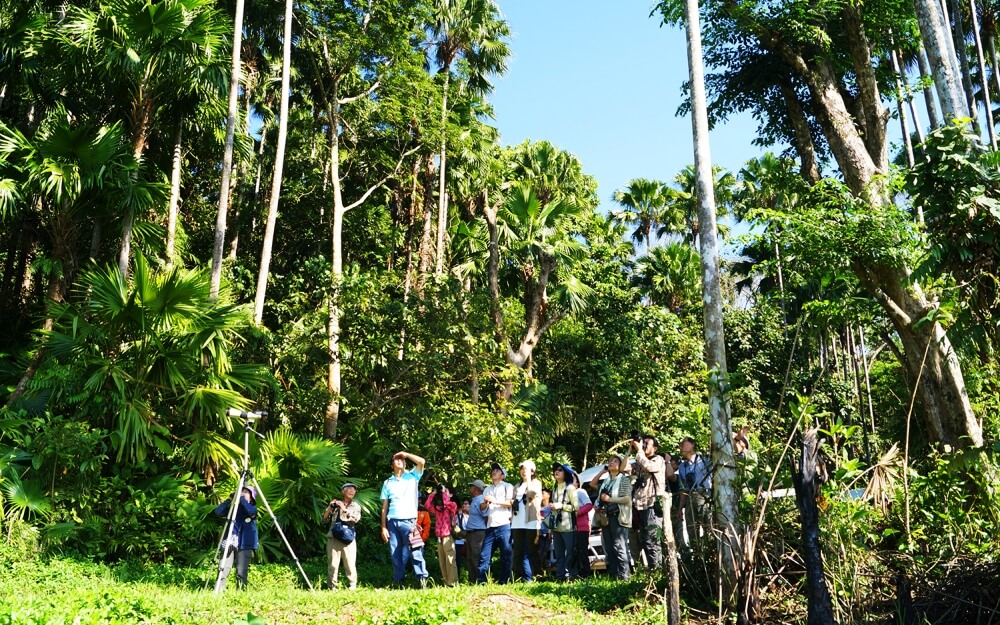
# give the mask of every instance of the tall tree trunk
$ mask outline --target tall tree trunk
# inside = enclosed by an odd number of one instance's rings
[[[817,430],[813,429],[805,433],[802,452],[798,468],[793,461],[792,475],[795,488],[796,500],[802,523],[802,548],[807,577],[808,625],[835,625],[832,601],[825,579],[822,552],[819,537],[819,512],[816,500],[820,493],[820,482],[817,469],[817,456],[820,443],[817,437]]]
[[[167,268],[171,268],[174,262],[176,233],[180,195],[182,164],[182,148],[183,122],[178,122],[178,126],[176,131],[172,156],[170,198],[169,196],[167,223],[167,233],[165,247],[166,264]]]
[[[432,208],[433,186],[431,155],[426,157],[425,164],[424,191],[423,202],[424,208],[422,233],[420,247],[420,270],[422,274],[429,273],[434,260],[433,229],[433,212]]]
[[[925,47],[922,43],[916,55],[921,82],[924,86],[922,90],[923,91],[929,126],[932,130],[938,128],[941,124],[937,101],[935,99],[933,83],[933,78]]]
[[[667,607],[667,625],[679,625],[681,621],[681,615],[679,599],[679,569],[676,542],[673,527],[672,496],[667,488],[666,494],[660,497],[663,512],[661,520],[661,529],[663,536],[662,561],[663,573],[667,581],[665,592]]]
[[[986,46],[989,51],[993,70],[993,77],[995,81],[998,92],[1000,95],[1000,59],[999,59],[996,51],[995,38],[992,31],[988,29],[984,29],[986,36]]]
[[[992,111],[992,104],[990,95],[982,42],[980,32],[975,0],[970,0],[970,9],[979,74],[980,82],[980,86],[982,90],[984,106],[986,114],[987,128],[992,150],[997,150],[997,140]]]
[[[290,65],[294,0],[286,0],[284,19],[284,33],[279,120],[274,169],[267,217],[254,305],[254,319],[256,324],[260,325],[262,321],[274,234],[281,191],[283,168],[286,144],[289,108],[290,72]]]
[[[953,45],[956,52],[961,73],[962,84],[968,109],[975,125],[978,115],[978,110],[973,92],[973,84],[967,52],[966,43],[966,38],[962,16],[962,6],[958,0],[948,0],[953,21]]]
[[[735,459],[733,455],[729,399],[729,383],[726,359],[721,290],[719,271],[714,179],[710,153],[698,0],[685,0],[685,15],[690,84],[694,154],[699,205],[698,214],[703,291],[703,310],[706,351],[706,367],[710,373],[709,388],[709,404],[712,438],[713,489],[716,526],[720,531],[719,553],[723,576],[723,605],[734,606],[742,553],[737,503]]]
[[[446,251],[445,246],[447,231],[448,209],[448,196],[446,186],[446,163],[447,111],[448,93],[450,74],[449,66],[445,66],[442,70],[444,74],[444,85],[441,116],[442,132],[442,139],[439,157],[438,180],[438,213],[435,273],[439,276],[443,274]]]
[[[960,84],[961,76],[952,51],[950,32],[942,11],[943,6],[935,0],[913,0],[919,28],[927,53],[934,85],[937,91],[944,119],[942,123],[950,123],[952,119],[969,117],[969,112],[967,108]]]
[[[901,80],[901,69],[896,56],[894,48],[889,53],[895,79],[897,112],[898,113],[908,166],[912,168],[915,163],[913,147],[904,103],[905,95],[903,85],[903,80]]]
[[[892,267],[863,267],[855,265],[854,269],[863,284],[882,306],[893,325],[903,345],[903,355],[909,379],[917,386],[928,433],[932,441],[960,448],[983,445],[982,429],[973,412],[966,390],[959,360],[944,330],[938,322],[923,323],[937,308],[927,300],[918,285],[907,286],[910,280],[908,272]]]
[[[213,298],[217,298],[221,287],[222,265],[230,197],[230,182],[232,173],[235,129],[237,120],[239,87],[241,78],[241,61],[242,29],[245,0],[236,0],[231,74],[226,131],[220,188],[220,193],[216,223],[210,279],[210,293]]]

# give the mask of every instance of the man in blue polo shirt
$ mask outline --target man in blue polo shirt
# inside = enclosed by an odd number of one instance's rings
[[[414,571],[421,588],[425,588],[428,574],[421,549],[411,550],[409,535],[417,520],[419,481],[423,474],[425,460],[421,457],[401,451],[393,455],[391,462],[393,474],[383,484],[380,497],[382,501],[381,526],[382,540],[389,543],[393,566],[393,584],[401,584],[404,580],[406,563],[412,556]],[[412,469],[406,470],[407,459],[415,465]]]

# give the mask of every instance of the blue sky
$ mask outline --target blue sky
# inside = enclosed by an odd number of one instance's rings
[[[652,0],[497,0],[513,32],[508,73],[496,79],[492,101],[503,143],[516,144],[526,139],[546,140],[580,158],[585,172],[597,178],[603,208],[614,208],[610,198],[614,190],[625,187],[630,178],[643,177],[668,181],[693,159],[690,117],[675,116],[688,70],[684,30],[659,26],[659,19],[649,18]],[[757,124],[745,114],[715,128],[711,134],[712,162],[737,172],[746,160],[762,153],[752,144]]]

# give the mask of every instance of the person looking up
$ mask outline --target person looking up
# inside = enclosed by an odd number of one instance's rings
[[[388,543],[393,565],[393,583],[400,586],[404,580],[406,563],[412,559],[414,573],[421,588],[425,588],[428,575],[422,549],[411,550],[410,535],[415,526],[418,513],[418,497],[419,481],[424,473],[425,461],[422,457],[399,450],[391,459],[392,474],[383,484],[380,496],[382,501],[381,524],[381,534],[383,541]],[[414,464],[412,469],[406,470],[407,459]]]

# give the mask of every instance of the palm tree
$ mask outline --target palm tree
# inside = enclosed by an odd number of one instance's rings
[[[485,212],[490,241],[489,251],[488,277],[493,325],[498,344],[504,348],[507,365],[530,373],[531,356],[540,339],[549,328],[567,315],[584,309],[593,291],[573,274],[573,266],[585,258],[585,245],[571,230],[572,223],[581,213],[581,206],[566,199],[554,198],[544,203],[531,182],[514,183],[508,199],[501,209],[487,205]],[[500,297],[499,280],[502,248],[505,266],[516,267],[521,298],[524,303],[524,323],[518,337],[508,340]],[[513,379],[504,382],[503,401],[508,404],[513,397]]]
[[[669,227],[664,223],[668,216],[674,216],[674,213],[669,213],[664,209],[671,204],[673,191],[663,182],[642,178],[631,179],[625,189],[615,191],[612,199],[624,208],[612,214],[620,223],[635,224],[635,229],[630,236],[633,241],[640,245],[644,243],[647,249],[651,246],[653,227],[661,228]],[[677,229],[681,224],[669,224],[670,229]]]
[[[695,166],[689,165],[674,177],[676,188],[672,194],[658,231],[658,236],[680,234],[685,241],[695,246],[699,245],[702,228],[700,210],[701,203],[700,188]],[[736,179],[734,175],[719,166],[712,166],[712,190],[717,217],[724,217],[729,214],[736,187]],[[727,227],[716,225],[721,235],[726,236]]]
[[[638,260],[634,283],[647,293],[652,304],[665,307],[676,314],[694,309],[700,304],[701,290],[700,261],[698,253],[688,244],[676,242],[670,242],[665,245],[650,249],[646,256]]]
[[[88,418],[97,427],[105,427],[114,432],[113,441],[119,459],[143,460],[155,449],[168,449],[167,437],[186,441],[185,458],[192,467],[209,472],[239,450],[225,439],[224,433],[232,427],[225,415],[229,407],[245,408],[250,404],[244,394],[260,386],[263,372],[258,366],[233,364],[228,356],[251,321],[241,308],[212,295],[207,271],[175,268],[162,274],[154,271],[140,252],[136,254],[131,282],[117,267],[95,268],[81,275],[79,303],[61,303],[55,306],[56,321],[49,339],[49,353],[56,362],[74,361],[73,378],[61,381],[55,392],[69,396],[82,391],[105,399]]]
[[[104,126],[70,121],[68,111],[61,105],[53,108],[40,123],[33,135],[29,136],[0,123],[0,187],[7,190],[0,194],[0,209],[6,213],[33,212],[49,235],[49,257],[44,265],[48,272],[47,307],[65,300],[80,263],[78,223],[84,217],[110,209],[139,212],[157,203],[163,198],[163,184],[145,182],[135,174],[139,169],[128,146],[127,135],[121,123]],[[44,350],[39,348],[7,403],[11,406],[25,391],[44,354]],[[53,317],[47,313],[42,330],[46,332],[52,329]]]
[[[111,104],[121,119],[127,120],[131,135],[132,157],[141,164],[159,110],[181,91],[189,91],[192,77],[200,77],[202,69],[212,64],[222,44],[223,35],[221,15],[210,0],[106,0],[92,9],[79,6],[70,8],[62,28],[71,54],[79,55],[78,62],[94,62],[110,93],[117,97]],[[133,226],[138,213],[134,207],[126,207],[122,225],[122,240],[119,257],[119,268],[124,273],[128,272]],[[95,48],[97,57],[91,56]]]
[[[494,0],[435,0],[433,33],[436,41],[436,57],[438,64],[438,73],[443,76],[441,123],[442,136],[438,169],[439,181],[438,190],[439,196],[436,259],[436,271],[437,275],[443,274],[445,251],[445,235],[447,231],[447,214],[446,161],[448,105],[449,86],[452,66],[458,58],[466,59],[469,73],[464,85],[474,94],[480,95],[489,93],[493,88],[487,76],[505,72],[510,51],[506,40],[510,35],[509,27]]]

